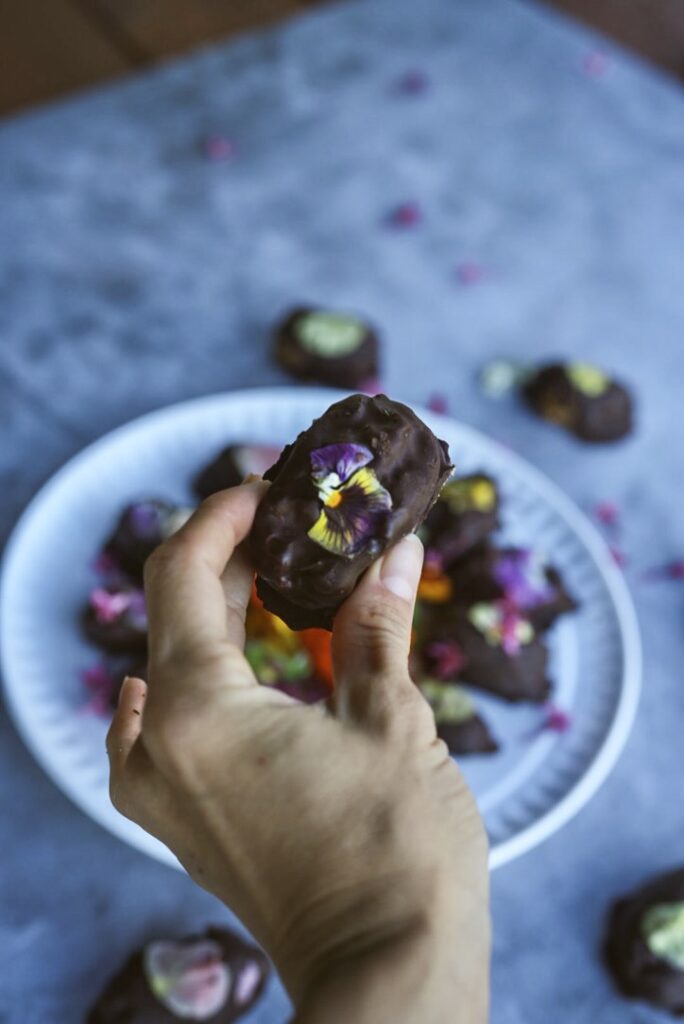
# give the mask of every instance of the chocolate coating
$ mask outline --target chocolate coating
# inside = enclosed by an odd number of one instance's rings
[[[104,552],[112,558],[118,566],[136,582],[142,582],[144,563],[154,549],[172,534],[178,527],[182,518],[189,514],[189,510],[182,509],[164,500],[152,498],[129,504],[122,512],[114,530],[105,544]]]
[[[496,568],[502,558],[525,554],[525,549],[509,547],[498,549],[489,545],[482,545],[461,560],[450,572],[453,583],[453,603],[460,606],[468,606],[480,601],[488,602],[505,597],[511,599],[512,593],[496,576]],[[548,593],[523,597],[517,602],[537,633],[547,631],[562,615],[577,609],[578,604],[565,587],[561,574],[555,567],[547,563],[543,571],[543,577],[548,587]]]
[[[582,440],[593,443],[610,442],[620,440],[631,432],[633,419],[632,397],[625,386],[605,377],[605,389],[595,394],[578,386],[570,376],[573,364],[557,362],[540,367],[522,386],[521,393],[528,406],[539,416],[563,427]]]
[[[279,455],[279,450],[261,445],[238,445],[228,445],[198,473],[193,482],[193,488],[198,497],[202,500],[215,493],[241,484],[246,476],[251,473],[261,475]]]
[[[87,1024],[176,1024],[180,1018],[168,1010],[154,995],[150,989],[143,968],[143,950],[135,952],[118,973],[111,979],[90,1011],[87,1020]],[[262,993],[270,970],[267,958],[261,950],[245,943],[236,935],[223,929],[209,927],[202,937],[213,940],[221,946],[224,960],[229,966],[234,977],[250,963],[255,964],[260,974],[259,982],[252,996],[245,1005],[238,1005],[235,998],[235,985],[231,986],[229,997],[224,1007],[217,1013],[205,1019],[205,1024],[230,1024],[251,1008]],[[197,940],[198,936],[193,936],[181,941],[189,944]]]
[[[642,933],[642,920],[647,910],[658,904],[684,902],[684,866],[651,880],[643,886],[615,903],[609,913],[603,953],[607,964],[619,988],[628,997],[643,999],[677,1016],[684,1017],[684,972],[668,961],[654,954],[647,944]]]
[[[126,611],[110,621],[102,621],[90,601],[81,613],[81,623],[84,635],[89,642],[112,654],[145,654],[147,649],[147,621]],[[133,588],[111,587],[106,589],[113,593],[139,592]]]
[[[257,511],[250,539],[253,560],[257,573],[257,591],[266,608],[282,618],[293,629],[316,627],[330,629],[336,611],[354,587],[360,576],[386,549],[417,528],[430,510],[451,469],[447,448],[408,407],[383,396],[354,395],[333,405],[286,449],[266,478],[273,482]],[[378,521],[362,547],[350,556],[332,553],[310,538],[307,532],[319,518],[322,504],[312,478],[311,452],[335,444],[363,445],[374,454],[370,468],[391,497],[392,507]]]
[[[448,483],[426,520],[421,530],[426,546],[438,552],[443,564],[447,568],[487,539],[491,533],[500,526],[499,517],[500,500],[496,483],[492,477],[482,471],[467,476],[455,478]],[[474,500],[481,486],[490,489],[493,499],[490,505],[483,507]],[[458,488],[459,498],[457,507],[447,499],[449,491]]]
[[[469,621],[464,609],[457,609],[452,607],[439,616],[423,649],[423,655],[428,671],[432,670],[429,648],[433,641],[451,641],[456,643],[463,656],[463,664],[451,677],[452,681],[458,679],[510,702],[529,701],[542,704],[549,697],[551,685],[546,673],[548,658],[548,649],[536,635],[529,643],[524,643],[516,654],[508,654],[501,645],[489,643],[482,633]]]
[[[378,375],[378,358],[379,344],[377,335],[371,326],[354,317],[348,318],[358,325],[360,338],[358,345],[351,351],[340,354],[326,354],[302,343],[301,328],[307,317],[321,314],[325,316],[329,311],[308,307],[298,307],[289,313],[277,327],[273,355],[280,366],[295,377],[307,381],[314,381],[342,388],[356,388]],[[330,312],[330,316],[346,315]]]
[[[437,734],[448,746],[450,753],[456,756],[464,756],[478,754],[489,754],[498,752],[499,746],[493,737],[484,719],[477,713],[465,721],[452,723],[448,722],[437,723]]]

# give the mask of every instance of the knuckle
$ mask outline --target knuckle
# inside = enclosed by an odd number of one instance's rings
[[[355,620],[355,626],[359,634],[360,640],[366,644],[371,643],[379,646],[396,644],[405,640],[407,629],[407,621],[404,609],[400,608],[392,600],[375,598],[363,601],[357,608]]]

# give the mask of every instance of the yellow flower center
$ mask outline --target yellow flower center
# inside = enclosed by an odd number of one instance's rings
[[[343,497],[342,493],[338,491],[332,491],[325,501],[326,507],[332,508],[336,508],[342,503]]]

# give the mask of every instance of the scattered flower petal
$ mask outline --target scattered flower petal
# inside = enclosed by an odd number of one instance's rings
[[[103,664],[97,664],[80,672],[81,681],[90,695],[90,698],[82,710],[87,713],[91,713],[100,716],[110,715],[114,703],[114,699],[122,680],[116,676]]]
[[[496,359],[486,364],[480,371],[479,380],[480,390],[488,397],[498,399],[514,390],[528,373],[527,367],[517,361],[502,359]]]
[[[392,226],[402,228],[412,227],[423,221],[423,213],[421,207],[415,202],[405,202],[396,207],[389,216],[389,222]]]
[[[433,392],[428,399],[428,408],[433,412],[444,415],[448,412],[448,400],[444,394],[437,392]]]
[[[615,562],[620,568],[624,568],[627,563],[627,558],[623,550],[614,545],[609,545],[609,550]]]
[[[620,514],[619,509],[616,503],[609,501],[600,501],[595,504],[593,511],[595,517],[603,526],[614,527],[619,526]]]
[[[581,70],[587,77],[596,78],[603,76],[609,68],[610,64],[610,58],[605,51],[599,50],[592,50],[584,55],[581,64]]]
[[[419,70],[415,69],[407,72],[400,78],[397,84],[400,92],[410,95],[417,95],[423,93],[429,88],[430,82],[427,74]]]
[[[455,641],[446,640],[444,641],[433,641],[426,645],[425,652],[433,662],[432,671],[441,681],[455,678],[465,666],[467,660],[461,648]]]
[[[456,275],[461,284],[468,285],[476,284],[481,282],[485,276],[485,271],[482,265],[473,261],[467,261],[458,264],[455,269]]]
[[[235,154],[235,144],[229,137],[216,133],[210,135],[204,140],[203,147],[203,151],[206,158],[213,161],[224,161],[232,159]]]
[[[116,574],[120,572],[120,567],[112,555],[106,551],[101,551],[93,563],[93,568],[95,572],[103,576],[107,576]]]
[[[641,575],[641,579],[645,581],[672,580],[684,580],[684,559],[677,559],[663,565],[650,568],[644,571]]]

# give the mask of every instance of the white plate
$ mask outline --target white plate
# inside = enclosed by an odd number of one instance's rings
[[[203,398],[155,412],[114,431],[76,456],[47,483],[22,516],[7,547],[0,593],[0,642],[8,706],[26,743],[46,772],[85,812],[120,838],[166,863],[178,865],[170,851],[115,811],[108,800],[104,721],[82,712],[84,694],[78,673],[97,659],[80,638],[75,618],[93,581],[91,562],[123,505],[132,499],[156,495],[187,502],[191,475],[223,445],[237,440],[279,445],[290,440],[341,394],[329,390],[301,388],[247,391]],[[498,478],[503,494],[504,538],[538,546],[550,553],[582,607],[555,627],[551,641],[555,702],[572,713],[573,727],[562,735],[545,731],[533,737],[542,716],[538,708],[510,706],[484,696],[476,696],[503,748],[497,756],[464,758],[462,764],[482,809],[490,836],[493,868],[523,853],[557,830],[590,798],[612,768],[628,734],[636,708],[640,681],[640,645],[633,607],[626,586],[603,541],[572,502],[524,460],[473,429],[419,408],[418,413],[448,443],[460,472],[483,468]]]

